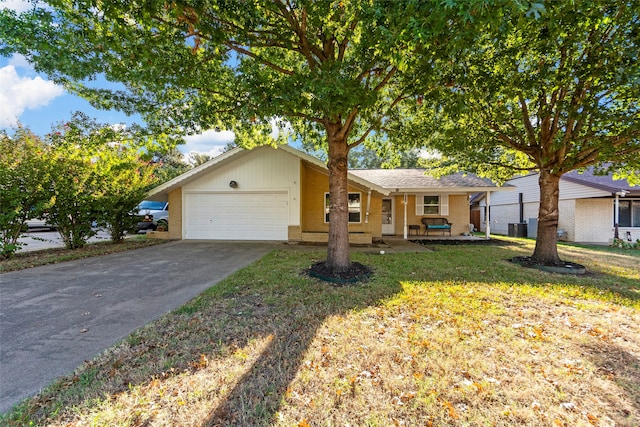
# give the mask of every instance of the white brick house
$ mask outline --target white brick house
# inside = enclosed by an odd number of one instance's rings
[[[560,239],[575,242],[608,243],[614,236],[614,227],[617,213],[619,228],[619,237],[623,239],[629,238],[633,241],[640,238],[640,186],[629,186],[626,180],[614,180],[609,176],[595,176],[590,169],[581,174],[575,171],[566,174],[560,179],[559,208],[560,213],[558,230]],[[509,234],[509,224],[527,223],[528,237],[536,237],[539,195],[538,173],[511,179],[505,183],[515,187],[513,192],[492,192],[490,196],[490,215],[491,233]],[[477,202],[482,224],[486,222],[486,198],[481,196]]]

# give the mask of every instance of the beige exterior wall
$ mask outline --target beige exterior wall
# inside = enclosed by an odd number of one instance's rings
[[[421,220],[424,217],[443,217],[453,224],[451,232],[452,236],[460,235],[469,231],[470,212],[469,199],[468,195],[448,195],[449,215],[416,215],[416,195],[412,194],[407,194],[407,225],[421,225],[421,233],[425,232]],[[394,195],[395,235],[403,235],[404,231],[404,195]],[[377,216],[381,223],[381,200]]]
[[[329,182],[327,174],[303,162],[301,169],[301,194],[300,198],[301,204],[301,230],[303,234],[303,240],[305,240],[304,233],[329,233],[329,224],[325,222],[324,204],[325,193],[329,191]],[[348,192],[356,192],[361,194],[361,223],[349,223],[349,233],[363,233],[371,235],[373,239],[381,238],[381,197],[377,194],[372,194],[371,202],[368,206],[368,190],[349,185]],[[369,213],[368,222],[366,212],[369,205]]]
[[[451,232],[452,236],[461,235],[464,233],[469,233],[470,213],[469,196],[465,194],[463,195],[449,195],[449,216],[447,218],[449,222],[453,224]]]
[[[168,194],[169,212],[168,220],[169,228],[169,239],[182,239],[182,217],[183,213],[182,204],[182,189],[180,188],[173,191]]]
[[[288,240],[292,242],[298,242],[302,240],[302,230],[300,226],[289,226],[288,229]]]

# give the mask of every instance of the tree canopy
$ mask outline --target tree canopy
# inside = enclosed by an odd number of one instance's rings
[[[279,138],[284,142],[288,132],[315,142],[328,153],[330,204],[330,222],[327,266],[336,272],[350,268],[348,245],[347,168],[349,150],[368,139],[382,135],[387,125],[397,118],[397,108],[403,100],[413,97],[418,84],[431,79],[429,68],[477,34],[476,24],[486,17],[492,19],[491,0],[472,2],[352,0],[261,0],[245,2],[223,0],[191,1],[106,2],[95,0],[50,0],[51,9],[37,8],[20,16],[4,10],[0,16],[1,53],[20,52],[41,70],[101,108],[116,107],[128,112],[141,112],[151,124],[183,130],[202,130],[217,126],[235,131],[240,145],[271,143],[272,122],[280,128]],[[85,83],[101,73],[109,80],[124,84],[122,91],[96,89]],[[425,65],[418,74],[418,63]]]
[[[636,1],[617,1],[599,0],[578,2],[558,0],[529,11],[505,10],[499,25],[490,25],[471,48],[458,51],[448,67],[441,68],[441,84],[438,88],[438,102],[415,107],[397,134],[409,140],[413,138],[440,150],[444,155],[440,164],[445,170],[461,168],[502,180],[516,173],[539,172],[541,193],[537,244],[532,258],[538,263],[559,263],[556,245],[559,180],[564,173],[593,166],[603,173],[611,172],[617,177],[626,177],[631,182],[640,183],[640,68],[638,64],[640,40],[640,3]]]

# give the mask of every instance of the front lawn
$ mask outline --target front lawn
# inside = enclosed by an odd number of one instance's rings
[[[372,280],[353,286],[335,287],[304,275],[302,269],[324,258],[324,253],[299,250],[277,250],[218,284],[196,299],[137,332],[95,360],[86,362],[74,375],[61,379],[35,398],[26,401],[0,420],[7,425],[98,426],[198,426],[202,425],[275,426],[427,426],[431,425],[638,426],[640,411],[640,253],[560,246],[561,257],[587,266],[590,273],[584,276],[564,276],[518,267],[506,259],[532,253],[532,241],[505,238],[503,245],[434,246],[431,252],[390,254],[354,253],[353,260],[374,267]]]

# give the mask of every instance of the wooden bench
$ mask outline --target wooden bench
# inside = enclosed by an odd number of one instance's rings
[[[429,235],[429,231],[441,231],[443,236],[447,231],[449,234],[451,237],[451,230],[452,224],[448,222],[447,218],[422,218],[422,222],[426,227],[424,235]]]

